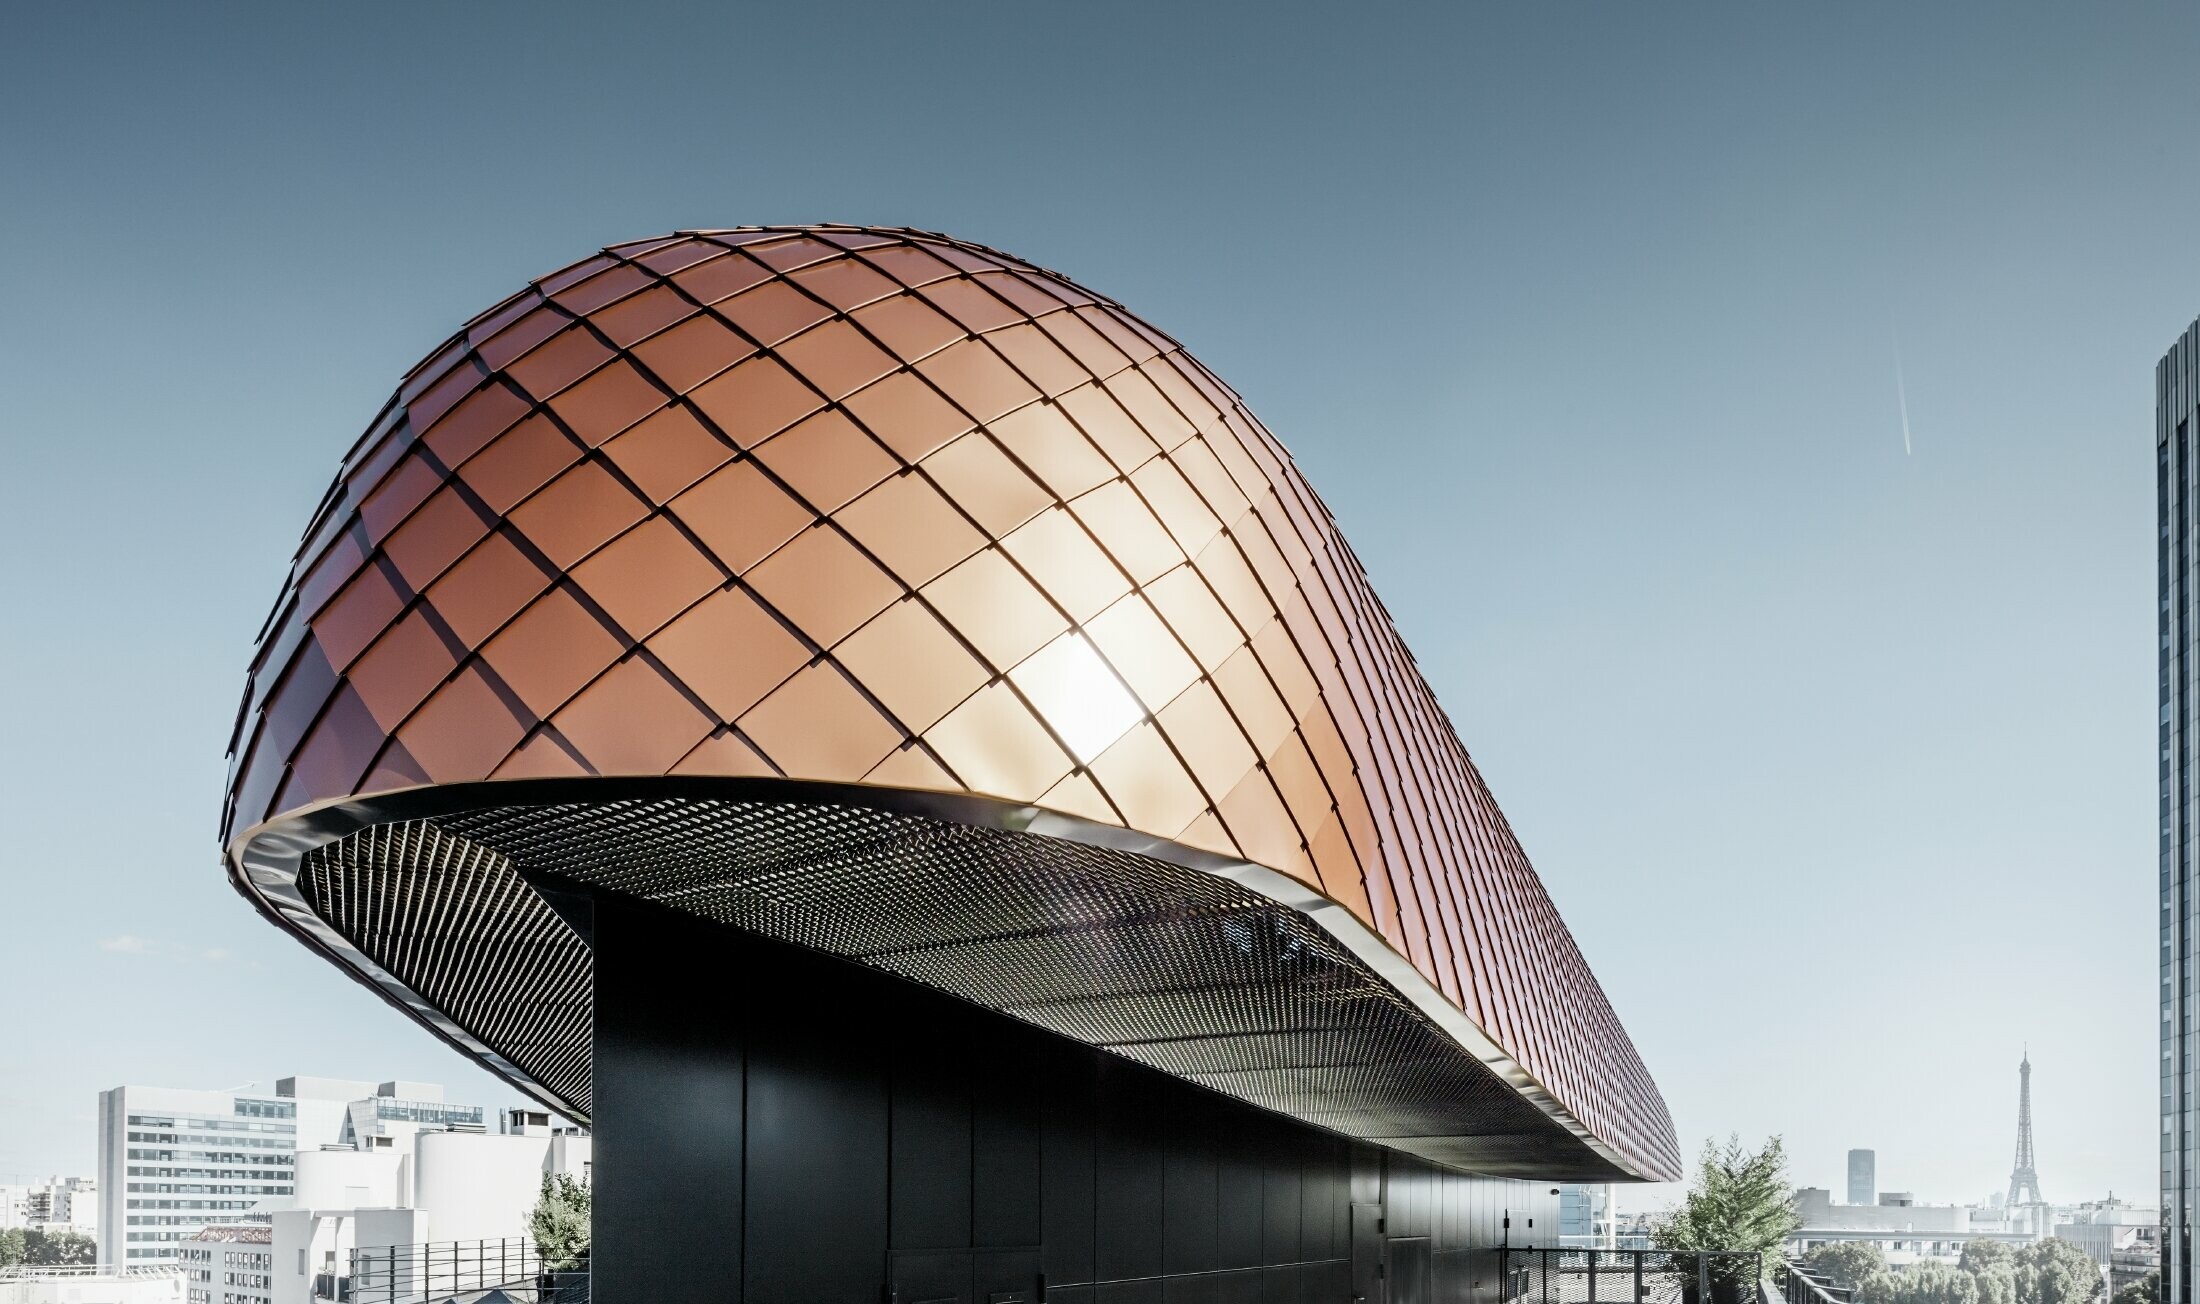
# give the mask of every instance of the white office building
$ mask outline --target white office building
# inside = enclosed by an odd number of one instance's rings
[[[177,1246],[209,1223],[232,1222],[266,1200],[291,1193],[293,1154],[303,1141],[299,1100],[278,1094],[124,1086],[101,1093],[99,1117],[100,1260],[106,1264],[136,1266],[175,1262]],[[327,1129],[311,1141],[336,1140],[341,1106],[335,1104],[327,1115],[307,1109],[307,1127],[320,1120]]]
[[[388,1144],[336,1147],[297,1154],[295,1195],[270,1212],[274,1261],[272,1304],[300,1304],[348,1297],[355,1250],[367,1257],[367,1271],[384,1285],[411,1280],[426,1261],[419,1248],[433,1244],[466,1273],[484,1272],[477,1285],[496,1285],[499,1256],[519,1263],[529,1236],[529,1217],[546,1175],[567,1175],[586,1182],[591,1176],[592,1140],[577,1129],[552,1127],[546,1114],[511,1110],[495,1135],[465,1124],[394,1131]],[[457,1278],[436,1277],[459,1294]],[[505,1251],[482,1248],[502,1241]]]
[[[2107,1199],[2057,1211],[2054,1236],[2079,1246],[2103,1268],[2111,1293],[2159,1266],[2159,1209],[2130,1204],[2111,1195]]]
[[[97,1183],[93,1178],[56,1176],[29,1183],[0,1184],[0,1230],[18,1228],[95,1235],[98,1221]]]
[[[272,1230],[265,1224],[213,1224],[205,1227],[177,1247],[177,1257],[185,1276],[186,1304],[271,1304]]]
[[[295,1154],[328,1146],[409,1150],[412,1136],[421,1129],[483,1128],[483,1108],[445,1103],[440,1085],[396,1081],[382,1082],[294,1076],[278,1080],[273,1093],[123,1086],[101,1093],[97,1217],[101,1262],[126,1266],[176,1262],[178,1246],[208,1225],[266,1220],[265,1205],[286,1203],[295,1190]]]
[[[373,1095],[349,1102],[340,1143],[363,1150],[384,1149],[410,1150],[410,1139],[423,1131],[485,1131],[486,1114],[483,1106],[446,1103],[442,1086],[436,1084],[393,1081],[379,1084]]]
[[[1829,1189],[1801,1187],[1794,1196],[1800,1225],[1787,1242],[1789,1254],[1800,1256],[1825,1245],[1857,1240],[1877,1245],[1891,1266],[1902,1267],[1925,1260],[1956,1264],[1967,1243],[1989,1240],[2015,1245],[2038,1240],[2046,1231],[2012,1223],[1997,1210],[1978,1209],[1970,1206],[1918,1204],[1910,1192],[1881,1192],[1873,1205],[1835,1204]]]

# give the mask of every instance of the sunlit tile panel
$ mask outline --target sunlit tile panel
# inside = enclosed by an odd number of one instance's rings
[[[261,638],[234,738],[224,841],[233,850],[291,813],[373,794],[504,779],[731,775],[965,794],[1058,812],[1281,873],[1349,911],[1639,1175],[1671,1176],[1678,1160],[1658,1092],[1336,526],[1282,448],[1231,390],[1167,337],[1110,301],[1009,255],[924,232],[823,227],[685,233],[611,248],[543,279],[476,319],[416,368],[350,454],[315,517]]]

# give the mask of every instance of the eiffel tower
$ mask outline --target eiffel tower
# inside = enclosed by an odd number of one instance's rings
[[[2035,1170],[2030,1093],[2030,1066],[2027,1046],[2020,1068],[2020,1105],[2015,1162],[2006,1202],[2008,1209],[2043,1205]]]

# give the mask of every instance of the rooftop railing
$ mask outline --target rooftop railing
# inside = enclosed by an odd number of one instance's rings
[[[590,1275],[585,1271],[551,1271],[546,1269],[531,1240],[524,1238],[356,1248],[350,1254],[348,1275],[323,1274],[315,1281],[316,1298],[341,1304],[438,1304],[451,1298],[495,1290],[522,1304],[588,1304]]]
[[[184,1297],[182,1266],[172,1264],[136,1265],[11,1265],[0,1268],[0,1304],[39,1304],[56,1299],[109,1298],[126,1289],[133,1297],[148,1295],[180,1300]],[[173,1283],[166,1288],[149,1284],[163,1281]],[[124,1287],[112,1285],[119,1282],[136,1284]]]
[[[1590,1249],[1534,1247],[1501,1249],[1502,1304],[1762,1304],[1763,1256],[1751,1252]]]
[[[109,1277],[124,1279],[140,1279],[176,1276],[185,1271],[179,1263],[111,1265],[78,1264],[72,1265],[41,1265],[21,1264],[0,1266],[0,1280]]]
[[[1824,1274],[1808,1267],[1801,1260],[1790,1258],[1781,1263],[1779,1289],[1783,1304],[1849,1304],[1853,1297],[1852,1289],[1836,1284]]]

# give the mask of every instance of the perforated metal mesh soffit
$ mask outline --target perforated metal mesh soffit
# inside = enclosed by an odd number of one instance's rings
[[[332,941],[298,897],[303,815],[378,794],[527,779],[676,776],[777,779],[983,799],[1159,841],[1177,862],[1258,865],[1320,907],[1317,934],[1380,940],[1359,962],[1441,1028],[1452,1054],[1487,1060],[1510,1091],[1622,1172],[1666,1178],[1678,1170],[1670,1122],[1649,1076],[1334,525],[1281,448],[1227,388],[1170,340],[1113,303],[1008,255],[925,232],[816,227],[688,233],[614,247],[541,281],[480,317],[417,368],[349,457],[313,522],[262,638],[238,721],[224,834],[241,885],[296,932]],[[353,947],[330,949],[442,1032],[516,1074],[516,1043],[547,1047],[561,994],[484,1032],[491,996],[452,991],[429,1003]],[[506,928],[507,979],[554,952],[511,903],[477,902],[480,929]],[[1061,993],[1055,1017],[1089,1041],[1125,1030],[1099,993]],[[1001,862],[981,890],[1014,894],[1043,866]],[[1159,965],[1160,946],[1109,952]],[[661,891],[647,872],[622,890]],[[875,873],[897,885],[909,860]]]
[[[1229,880],[1145,857],[1038,835],[822,803],[671,799],[486,807],[448,816],[377,824],[308,852],[300,879],[305,900],[345,938],[430,1002],[481,1030],[534,1082],[582,1113],[588,1108],[589,953],[520,876],[628,893],[906,977],[1306,1122],[1493,1172],[1551,1170],[1554,1155],[1578,1150],[1561,1130],[1458,1047],[1307,918]],[[1586,1154],[1575,1162],[1581,1177],[1608,1176],[1612,1170]],[[478,927],[487,913],[510,911],[496,928]]]

